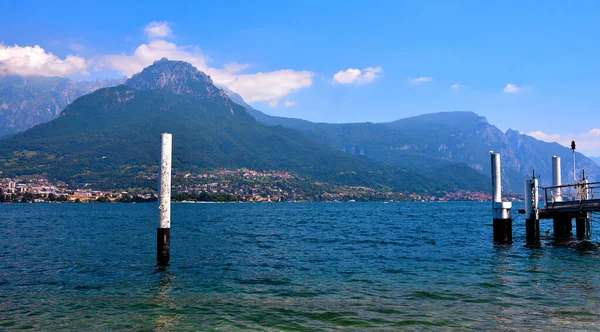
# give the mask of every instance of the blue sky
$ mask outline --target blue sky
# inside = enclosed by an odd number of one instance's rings
[[[79,80],[130,75],[162,56],[189,61],[212,76],[216,83],[239,93],[255,107],[269,114],[326,122],[389,121],[419,114],[444,111],[474,111],[503,130],[512,128],[546,140],[564,143],[576,138],[583,153],[600,156],[600,42],[600,3],[592,1],[546,1],[542,4],[519,1],[373,1],[363,2],[341,1],[240,1],[148,2],[141,4],[125,1],[105,1],[100,5],[90,2],[33,2],[5,1],[0,4],[3,19],[0,33],[0,75],[13,73],[67,76]]]

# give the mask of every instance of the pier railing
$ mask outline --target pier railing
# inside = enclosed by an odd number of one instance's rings
[[[544,209],[558,208],[567,205],[574,205],[578,204],[582,206],[587,203],[594,202],[600,200],[600,182],[587,182],[581,181],[581,182],[574,184],[546,187],[540,187],[543,191]]]

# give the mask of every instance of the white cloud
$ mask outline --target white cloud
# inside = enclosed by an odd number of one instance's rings
[[[568,134],[564,135],[558,134],[550,134],[539,131],[530,132],[526,134],[540,140],[548,142],[555,142],[567,147],[570,147],[571,141],[574,140],[577,146],[577,150],[587,155],[596,156],[600,156],[600,129],[595,128],[586,132],[577,134]]]
[[[145,32],[149,38],[164,38],[172,36],[172,30],[169,26],[169,23],[164,21],[153,21],[146,25],[144,29]]]
[[[600,129],[595,128],[588,131],[588,132],[581,135],[582,137],[591,138],[597,137],[600,138]]]
[[[504,87],[503,91],[506,93],[517,93],[521,91],[522,89],[522,88],[514,84],[509,83]]]
[[[284,106],[286,107],[290,107],[296,105],[296,101],[293,101],[288,100],[284,101]]]
[[[418,77],[416,78],[410,78],[408,79],[409,83],[414,84],[426,83],[432,81],[432,78],[430,77]]]
[[[361,70],[349,68],[350,69],[348,69],[344,71],[340,71],[333,76],[333,81],[336,83],[343,84],[347,84],[354,83],[358,78],[361,74]]]
[[[541,131],[536,131],[532,132],[526,133],[527,135],[546,142],[558,142],[562,141],[562,139],[561,135],[557,134],[548,134]]]
[[[373,82],[379,75],[384,70],[379,66],[374,67],[368,67],[363,69],[363,70],[351,68],[337,72],[333,77],[333,82],[339,84],[364,84]]]
[[[306,71],[297,71],[286,69],[269,72],[241,75],[236,75],[229,73],[219,72],[219,75],[214,77],[217,84],[223,85],[243,96],[242,97],[249,103],[253,102],[268,101],[276,100],[302,88],[311,86],[314,73]]]
[[[90,65],[90,61],[78,56],[68,55],[64,60],[51,53],[47,53],[44,49],[37,45],[32,47],[28,46],[23,47],[16,45],[11,47],[0,44],[0,76],[11,75],[32,76],[30,75],[53,76],[67,76],[76,73],[87,75],[89,74],[87,70]]]
[[[311,86],[314,73],[307,71],[297,71],[286,69],[268,72],[261,72],[250,74],[241,74],[240,71],[247,69],[249,65],[232,62],[227,64],[221,69],[208,66],[210,59],[199,51],[199,47],[181,46],[162,40],[154,40],[137,47],[133,54],[129,55],[125,54],[107,55],[102,58],[98,66],[114,69],[129,77],[150,65],[155,61],[165,57],[171,60],[179,60],[188,62],[200,70],[210,75],[216,85],[225,87],[241,95],[244,100],[249,103],[256,102],[268,102],[276,106],[279,99],[288,95],[299,89]]]
[[[451,88],[455,90],[456,90],[460,89],[464,87],[465,86],[460,84],[460,83],[456,83],[452,85]]]
[[[208,58],[202,54],[197,48],[189,47],[180,47],[172,43],[162,40],[153,40],[147,44],[143,44],[137,47],[132,55],[121,54],[113,55],[106,55],[102,57],[99,66],[114,69],[129,77],[141,71],[146,67],[150,65],[155,61],[165,57],[171,60],[182,60],[190,63],[200,70],[204,71],[209,67],[205,64]]]

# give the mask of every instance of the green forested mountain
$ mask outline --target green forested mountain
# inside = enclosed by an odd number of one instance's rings
[[[570,149],[555,143],[547,143],[512,130],[504,133],[490,123],[483,117],[471,112],[451,112],[427,114],[386,123],[361,123],[339,124],[315,123],[303,120],[270,116],[252,108],[247,105],[249,111],[258,121],[271,126],[280,126],[295,129],[318,141],[349,154],[365,156],[386,164],[423,172],[438,172],[439,167],[452,165],[456,168],[467,166],[486,176],[490,175],[490,166],[489,151],[501,152],[503,168],[503,182],[506,190],[520,193],[523,189],[523,180],[535,170],[537,175],[541,175],[540,181],[542,185],[551,185],[551,159],[554,154],[562,157],[562,167],[563,183],[572,183],[572,155]],[[600,167],[584,155],[576,153],[577,170],[585,169],[587,175],[591,179],[600,179]],[[232,94],[232,99],[241,103],[238,96]]]
[[[103,187],[126,187],[139,185],[136,175],[158,165],[160,132],[173,133],[173,165],[176,170],[196,170],[220,168],[239,168],[289,170],[316,180],[348,185],[359,185],[410,191],[455,190],[460,189],[487,190],[488,182],[485,177],[462,165],[440,165],[422,172],[382,164],[374,160],[341,152],[307,137],[303,133],[278,126],[266,126],[258,122],[241,106],[231,101],[223,91],[215,87],[210,78],[187,63],[162,59],[118,87],[101,89],[79,98],[65,108],[57,119],[37,126],[0,142],[0,168],[5,175],[46,174],[50,177],[80,183],[84,182]],[[436,178],[431,177],[433,172],[442,174]]]

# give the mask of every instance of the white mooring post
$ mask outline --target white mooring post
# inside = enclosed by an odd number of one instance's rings
[[[160,181],[159,194],[159,226],[157,229],[157,265],[168,265],[170,258],[170,228],[171,206],[171,181],[172,147],[172,135],[168,133],[162,133],[161,156],[161,164],[159,180]]]
[[[571,143],[571,147],[573,158],[573,183],[575,184],[577,180],[576,175],[576,169],[575,154],[576,146],[575,141],[572,141]]]
[[[501,173],[500,158],[500,154],[491,152],[492,189],[492,200],[493,222],[493,232],[494,242],[503,243],[512,243],[512,219],[511,214],[512,202],[502,202]]]
[[[557,156],[553,156],[552,159],[552,186],[554,187],[561,186],[561,158]],[[553,191],[553,201],[556,202],[561,202],[563,201],[561,188],[554,188]]]
[[[501,173],[500,158],[500,154],[496,153],[491,153],[492,181],[492,185],[493,189],[492,194],[492,199],[493,203],[498,203],[502,202],[501,191]],[[493,218],[501,218],[495,216]]]
[[[538,203],[539,199],[538,192],[538,179],[533,177],[530,179],[526,179],[524,187],[524,196],[526,223],[526,240],[528,245],[538,245],[540,240],[539,219]]]

